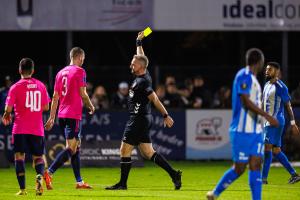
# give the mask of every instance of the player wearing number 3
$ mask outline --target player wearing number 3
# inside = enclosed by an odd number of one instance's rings
[[[50,130],[54,124],[57,107],[59,102],[59,106],[58,115],[60,128],[64,133],[66,140],[66,149],[59,153],[56,158],[44,175],[47,189],[52,189],[52,176],[58,168],[71,158],[71,163],[76,180],[76,189],[92,189],[88,184],[83,182],[80,173],[80,153],[79,155],[82,112],[83,103],[90,110],[90,114],[93,114],[95,109],[91,102],[86,90],[86,75],[85,71],[82,67],[85,57],[84,51],[78,47],[74,47],[70,52],[70,65],[65,67],[61,70],[60,70],[56,76],[54,91],[51,107],[51,111],[50,116],[45,126],[45,130]]]
[[[25,186],[25,152],[31,154],[33,158],[37,175],[36,178],[36,195],[42,195],[43,191],[42,185],[44,169],[44,161],[42,157],[44,153],[44,132],[42,116],[43,111],[49,110],[49,104],[50,100],[46,88],[43,83],[38,80],[31,77],[34,72],[34,62],[29,58],[23,58],[19,64],[19,72],[22,78],[10,88],[6,101],[5,112],[2,119],[3,125],[9,125],[12,119],[10,114],[14,108],[15,116],[12,133],[13,135],[12,140],[15,157],[15,167],[17,179],[19,184],[20,190],[16,195],[26,195]]]

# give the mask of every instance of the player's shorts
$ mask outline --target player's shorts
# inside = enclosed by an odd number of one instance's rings
[[[284,128],[283,124],[278,127],[270,126],[266,126],[264,130],[265,132],[265,144],[271,144],[277,147],[281,147],[281,140]]]
[[[248,163],[250,156],[252,156],[263,157],[264,151],[264,149],[263,134],[252,134],[236,132],[230,132],[230,137],[232,145],[232,153],[233,161],[236,162]]]
[[[35,156],[42,156],[44,153],[45,146],[44,137],[30,134],[14,134],[13,137],[13,149],[15,153],[19,152],[20,153],[28,153]]]
[[[129,119],[126,124],[124,132],[122,141],[131,145],[136,146],[140,144],[141,143],[151,143],[151,139],[149,134],[153,119],[152,115],[144,115],[142,116],[130,116]]]
[[[82,126],[81,120],[76,119],[64,118],[59,118],[59,125],[64,134],[66,139],[71,139],[75,138],[76,140],[80,140],[81,136],[81,132]]]

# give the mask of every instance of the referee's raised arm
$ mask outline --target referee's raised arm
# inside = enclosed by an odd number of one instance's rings
[[[144,32],[142,31],[140,32],[139,32],[136,40],[136,44],[137,48],[136,53],[138,55],[145,55],[143,49],[142,45],[142,41],[144,37]]]

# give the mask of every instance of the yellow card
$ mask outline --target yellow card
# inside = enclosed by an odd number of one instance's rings
[[[142,32],[144,33],[144,37],[146,37],[152,33],[152,31],[150,27],[148,27]]]

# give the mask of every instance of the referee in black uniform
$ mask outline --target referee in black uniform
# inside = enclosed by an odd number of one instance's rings
[[[127,180],[131,167],[131,152],[136,145],[139,149],[144,158],[149,159],[165,170],[170,176],[175,186],[175,190],[179,190],[181,187],[181,176],[182,172],[174,170],[163,156],[159,154],[153,149],[149,133],[152,124],[151,103],[152,102],[156,108],[162,115],[164,119],[164,125],[168,127],[172,127],[174,122],[172,118],[169,116],[167,111],[158,98],[152,87],[152,80],[147,68],[149,62],[147,57],[144,54],[142,46],[142,40],[144,37],[144,32],[139,32],[136,42],[137,48],[137,55],[134,55],[130,66],[131,72],[134,74],[135,78],[130,88],[129,93],[128,108],[130,115],[126,125],[120,149],[121,162],[121,174],[120,181],[116,184],[105,189],[110,190],[127,190]]]

